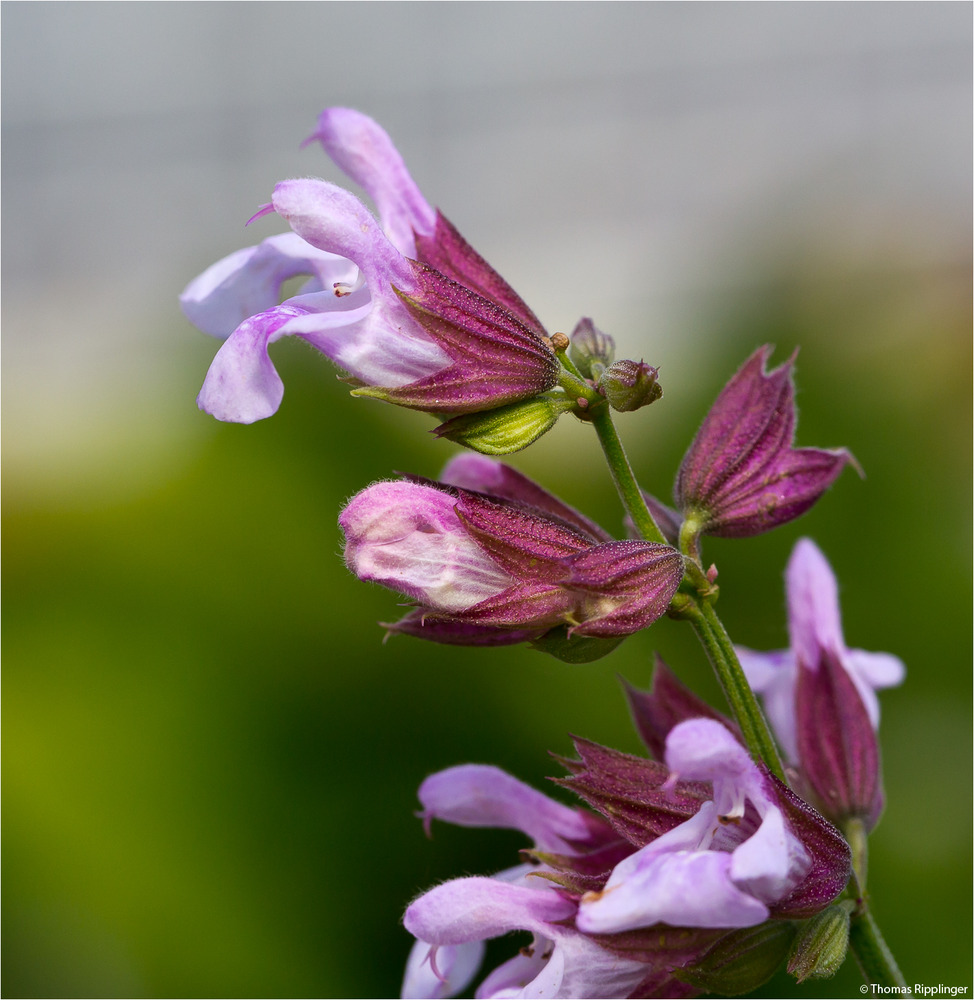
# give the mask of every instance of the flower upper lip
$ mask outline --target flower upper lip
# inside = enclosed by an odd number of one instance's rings
[[[259,216],[272,209],[294,230],[232,255],[214,265],[188,285],[180,299],[187,317],[207,332],[227,339],[211,366],[198,399],[200,407],[220,419],[247,423],[270,416],[280,405],[284,388],[269,358],[267,346],[281,337],[298,335],[349,373],[362,392],[397,404],[436,413],[456,415],[490,409],[537,396],[555,387],[560,367],[538,319],[517,294],[423,197],[387,134],[370,118],[347,108],[331,108],[322,113],[313,136],[342,168],[366,189],[380,210],[379,222],[354,195],[327,181],[307,179],[282,180]],[[299,295],[278,303],[284,280],[307,273],[310,282]]]

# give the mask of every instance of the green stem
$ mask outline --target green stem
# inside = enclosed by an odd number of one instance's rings
[[[764,763],[775,776],[787,783],[781,759],[761,709],[744,674],[729,636],[710,602],[694,600],[683,613],[691,623],[710,660],[740,729],[743,738],[753,758]]]
[[[851,916],[850,933],[850,946],[862,973],[868,983],[881,985],[887,987],[899,987],[897,993],[901,995],[900,990],[907,990],[907,984],[865,900],[861,900],[856,912]]]
[[[642,537],[648,541],[665,543],[665,539],[648,508],[644,499],[615,428],[608,405],[593,413],[590,419],[596,431],[613,479],[625,509],[632,519]]]
[[[697,555],[697,536],[689,531],[681,541],[685,554],[689,554],[687,578],[670,607],[673,613],[690,621],[712,664],[752,757],[763,762],[776,777],[787,784],[781,759],[763,714],[742,670],[731,640],[713,607],[714,591],[705,591],[702,570],[692,559]],[[613,423],[608,407],[596,406],[588,417],[595,428],[613,479],[623,504],[643,538],[650,541],[666,542],[646,504]],[[859,898],[850,923],[850,946],[867,982],[906,989],[906,983],[869,909],[865,898]],[[865,875],[864,831],[848,831],[857,861],[857,874]],[[854,874],[852,884],[859,885]]]
[[[844,824],[843,831],[845,837],[850,846],[855,883],[860,894],[865,893],[868,851],[867,832],[862,819],[851,819]]]
[[[761,711],[741,668],[731,641],[710,602],[683,592],[678,597],[682,616],[690,620],[716,672],[752,757],[765,763],[776,776],[785,781],[784,772],[777,750]],[[593,412],[590,419],[597,433],[611,473],[623,504],[643,538],[650,541],[666,542],[646,504],[612,420],[610,410],[606,407]]]

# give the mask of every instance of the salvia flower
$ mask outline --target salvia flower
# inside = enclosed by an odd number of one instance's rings
[[[409,959],[404,997],[450,996],[472,982],[482,941],[517,929],[533,934],[531,945],[487,975],[476,992],[476,997],[689,997],[700,991],[677,978],[724,942],[723,951],[733,953],[735,928],[759,926],[769,919],[797,920],[821,911],[842,890],[849,875],[849,850],[835,829],[778,782],[760,770],[726,729],[710,718],[679,722],[667,739],[667,765],[576,739],[579,759],[563,761],[571,776],[559,781],[604,813],[605,818],[558,804],[496,768],[470,764],[433,775],[419,788],[424,823],[439,819],[466,825],[521,829],[534,845],[520,854],[529,862],[488,877],[460,878],[433,888],[409,905],[403,922],[417,940]]]
[[[770,777],[762,772],[730,732],[713,719],[695,719],[679,723],[666,738],[666,763],[671,772],[686,780],[711,782],[714,794],[690,819],[647,844],[616,866],[602,890],[583,895],[576,923],[582,931],[612,933],[663,923],[676,926],[730,928],[754,926],[771,917],[773,907],[790,898],[812,865],[811,857],[779,804],[779,790]]]
[[[901,684],[906,672],[902,660],[892,655],[847,648],[842,630],[836,578],[823,554],[810,539],[801,539],[795,546],[786,571],[790,649],[765,653],[738,648],[739,659],[752,687],[761,694],[774,731],[786,755],[798,766],[827,815],[839,821],[858,816],[870,829],[877,822],[883,802],[878,741],[879,705],[875,690]]]
[[[407,998],[450,996],[464,989],[476,974],[484,940],[516,930],[532,933],[532,943],[492,972],[481,982],[476,997],[586,997],[629,996],[646,973],[644,964],[608,951],[570,925],[578,903],[544,875],[553,873],[546,865],[522,864],[493,876],[455,879],[424,893],[408,907],[403,921],[417,940],[410,955],[402,995]],[[497,768],[468,764],[434,774],[418,790],[425,824],[435,818],[462,825],[519,829],[531,839],[535,850],[573,858],[580,864],[610,865],[618,855],[621,840],[606,823],[588,812],[559,804]]]
[[[791,359],[768,373],[765,366],[773,348],[765,346],[756,351],[728,383],[711,408],[681,464],[675,486],[675,500],[692,535],[704,533],[724,537],[746,537],[759,534],[796,518],[809,509],[853,459],[849,451],[793,447],[796,413]]]
[[[458,414],[490,409],[539,395],[555,386],[560,368],[542,325],[509,285],[467,244],[451,224],[424,199],[386,133],[370,118],[350,109],[332,108],[322,113],[313,137],[377,204],[382,222],[376,220],[357,198],[333,184],[313,179],[286,180],[276,186],[270,203],[257,214],[275,211],[294,231],[224,258],[193,281],[180,297],[186,315],[204,331],[226,340],[211,366],[198,399],[201,408],[222,420],[248,423],[272,415],[280,405],[284,387],[266,352],[269,344],[285,336],[298,336],[325,354],[348,373],[360,393],[433,413]],[[284,280],[303,274],[309,279],[296,296],[278,302]]]
[[[436,641],[468,645],[513,643],[540,637],[553,628],[567,626],[569,635],[616,639],[644,628],[664,614],[683,577],[683,559],[673,547],[649,542],[608,540],[602,530],[512,469],[473,455],[446,468],[446,484],[427,481],[380,482],[352,497],[338,520],[346,536],[345,558],[350,569],[362,579],[383,584],[416,601],[417,608],[391,629]],[[487,488],[483,492],[448,484],[452,476]]]

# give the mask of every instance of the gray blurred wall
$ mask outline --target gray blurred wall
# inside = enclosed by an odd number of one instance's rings
[[[37,465],[113,440],[121,410],[144,431],[159,423],[155,400],[196,393],[168,380],[197,343],[175,307],[175,295],[192,276],[219,256],[275,231],[273,218],[244,231],[243,223],[281,177],[306,174],[339,178],[317,149],[298,150],[321,107],[343,102],[371,113],[391,131],[426,194],[518,288],[552,330],[590,313],[629,350],[666,363],[674,335],[696,336],[686,315],[700,297],[749,281],[757,262],[796,242],[821,243],[839,258],[884,253],[909,269],[961,261],[970,253],[971,6],[967,3],[6,3],[2,4],[3,288],[4,405],[8,462]]]

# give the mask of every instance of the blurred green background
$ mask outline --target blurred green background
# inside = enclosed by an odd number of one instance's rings
[[[735,640],[761,650],[786,644],[782,572],[795,539],[814,536],[838,573],[847,643],[903,657],[908,682],[881,697],[887,810],[869,845],[874,910],[910,983],[969,985],[971,933],[969,27],[966,5],[759,5],[306,5],[103,5],[28,5],[4,4],[4,583],[4,996],[396,996],[409,940],[399,921],[409,898],[440,879],[508,867],[524,840],[516,833],[436,827],[429,842],[415,816],[415,788],[429,772],[464,761],[493,762],[540,786],[560,771],[546,752],[569,753],[571,733],[638,752],[616,675],[647,686],[654,649],[695,689],[720,704],[715,684],[687,626],[664,620],[594,665],[570,667],[528,650],[461,650],[381,637],[398,599],[352,578],[342,566],[337,511],[349,495],[396,470],[435,476],[453,450],[429,435],[432,419],[348,396],[327,361],[299,344],[279,343],[272,354],[287,387],[279,415],[250,427],[219,425],[192,405],[216,343],[191,329],[173,305],[180,288],[204,266],[248,241],[239,226],[279,176],[329,169],[295,148],[325,103],[352,102],[378,117],[401,143],[426,192],[556,330],[589,312],[628,355],[661,365],[662,402],[618,422],[643,486],[667,498],[681,456],[718,389],[757,345],[774,342],[779,363],[798,345],[799,445],[851,448],[867,477],[848,472],[804,519],[753,541],[708,541],[704,555],[720,568],[722,618]],[[617,532],[621,515],[590,430],[569,418],[512,463]],[[851,960],[836,979],[794,990],[800,996],[851,996],[860,981]],[[226,40],[231,21],[261,45],[254,64]],[[425,45],[450,54],[442,66],[406,72]],[[283,66],[279,90],[247,90],[247,75],[273,76]],[[778,124],[808,143],[799,166]],[[576,96],[606,109],[603,119],[580,115]],[[827,125],[847,115],[843,143]]]

